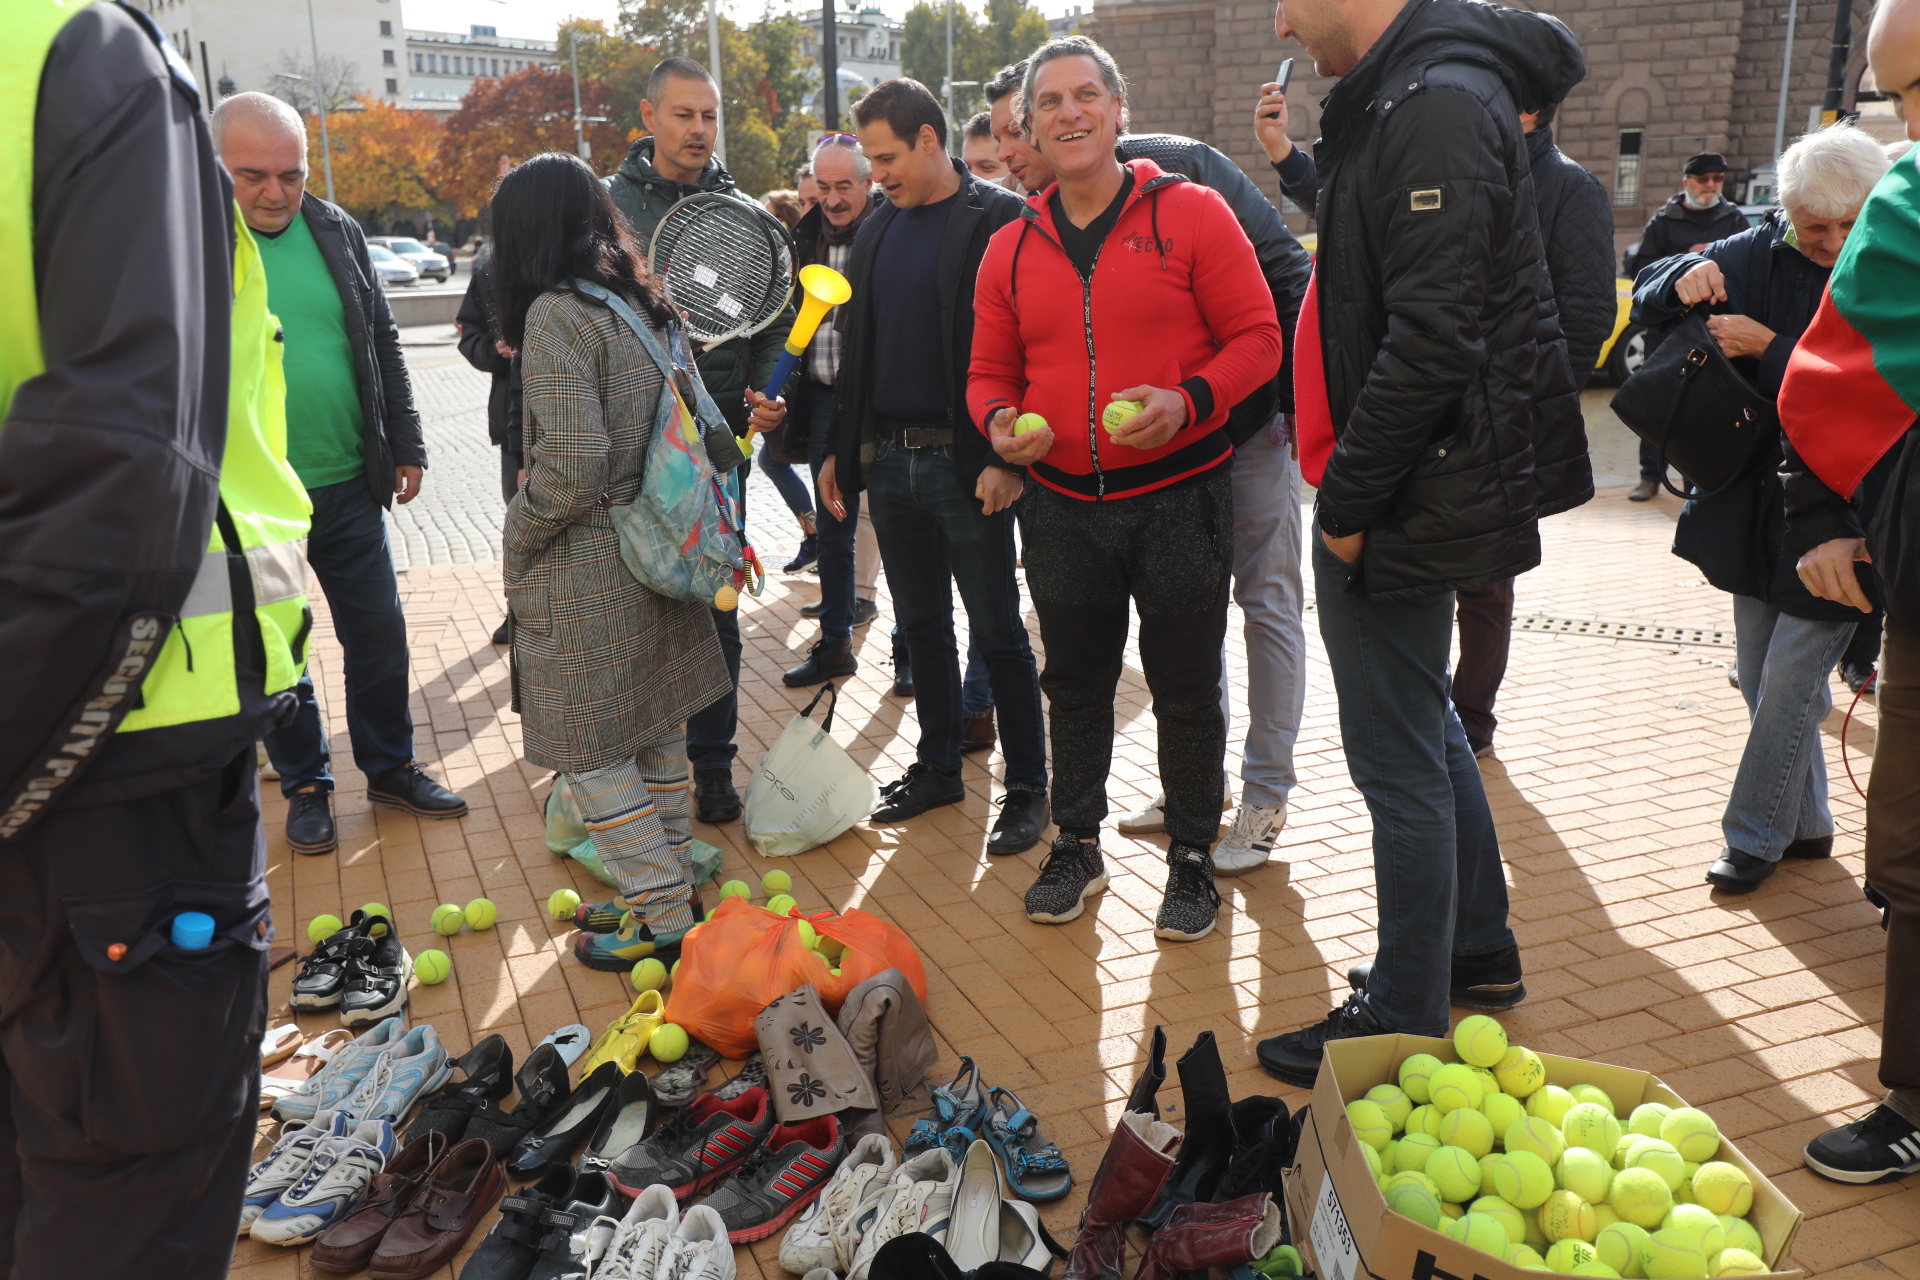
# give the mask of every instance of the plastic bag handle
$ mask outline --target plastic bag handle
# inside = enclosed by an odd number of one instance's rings
[[[821,727],[826,732],[832,732],[834,715],[837,709],[837,691],[833,683],[827,682],[799,714],[801,718],[810,719],[818,704],[822,698],[831,696],[828,713]]]

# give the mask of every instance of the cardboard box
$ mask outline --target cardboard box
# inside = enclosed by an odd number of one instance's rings
[[[1283,1189],[1294,1241],[1319,1280],[1354,1280],[1361,1275],[1380,1280],[1537,1280],[1542,1273],[1525,1271],[1388,1210],[1343,1109],[1378,1084],[1395,1082],[1399,1063],[1422,1051],[1446,1062],[1460,1061],[1452,1041],[1407,1035],[1386,1035],[1329,1042],[1293,1166],[1284,1173]],[[1687,1104],[1652,1074],[1597,1062],[1540,1054],[1549,1084],[1565,1087],[1589,1082],[1606,1091],[1622,1114],[1649,1100],[1677,1108]],[[1805,1275],[1800,1270],[1781,1270],[1804,1216],[1727,1140],[1715,1158],[1743,1168],[1754,1184],[1754,1206],[1747,1218],[1762,1237],[1770,1277],[1782,1280]]]

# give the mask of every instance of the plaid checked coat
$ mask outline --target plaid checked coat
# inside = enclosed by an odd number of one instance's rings
[[[625,567],[603,497],[620,505],[637,496],[663,378],[641,344],[609,310],[564,291],[544,293],[528,311],[522,357],[527,481],[509,506],[503,532],[506,592],[515,623],[514,652],[523,726],[523,755],[532,764],[569,773],[609,767],[631,759],[643,745],[681,736],[687,716],[709,705],[725,691],[729,681],[708,607],[670,599],[643,587]]]

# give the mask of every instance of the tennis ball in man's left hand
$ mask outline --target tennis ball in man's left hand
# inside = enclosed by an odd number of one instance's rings
[[[1110,433],[1115,433],[1133,417],[1144,410],[1143,402],[1128,400],[1118,400],[1110,403],[1102,413],[1102,423]]]
[[[1015,420],[1013,427],[1013,435],[1018,436],[1046,428],[1048,424],[1042,415],[1030,412],[1019,415]]]

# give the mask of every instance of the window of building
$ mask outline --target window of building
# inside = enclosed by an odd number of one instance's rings
[[[1637,206],[1641,201],[1641,171],[1644,131],[1639,128],[1619,131],[1612,202],[1616,206]]]
[[[386,86],[386,93],[389,95],[397,95],[398,90],[397,79],[391,78],[387,78],[385,82]]]
[[[498,78],[500,74],[500,62],[497,58],[491,60],[491,73],[493,77]]]
[[[393,33],[392,28],[392,22],[388,19],[379,21],[380,35],[384,37],[391,37]]]
[[[422,55],[415,53],[412,57],[412,70],[416,73],[421,73],[423,69],[422,60]]]
[[[391,49],[383,49],[382,53],[383,57],[383,65],[391,67],[396,65],[395,51]]]
[[[466,74],[471,75],[476,74],[473,57],[465,58],[466,66]]]

